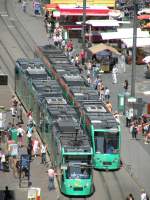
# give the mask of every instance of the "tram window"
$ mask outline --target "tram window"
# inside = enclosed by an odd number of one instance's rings
[[[95,149],[97,153],[104,153],[104,146],[103,148],[104,144],[104,137],[95,137]]]
[[[106,132],[96,132],[95,135],[95,149],[97,153],[115,153],[115,150],[118,149],[119,143],[119,134],[117,133],[113,133],[113,134]]]
[[[66,174],[68,179],[86,179],[90,178],[90,174],[91,170],[89,168],[83,167],[80,166],[78,162],[78,165],[75,164],[77,163],[72,163],[71,162],[72,166],[69,166],[67,169]]]
[[[75,178],[84,179],[88,179],[90,176],[91,172],[91,168],[89,167],[91,163],[91,156],[66,156],[65,158],[66,164],[67,162],[68,167],[66,171],[66,177],[69,179],[77,179]]]

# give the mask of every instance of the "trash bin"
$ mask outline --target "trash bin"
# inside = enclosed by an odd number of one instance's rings
[[[15,141],[17,144],[18,140],[17,133],[17,129],[15,128],[11,128],[10,133],[11,131],[11,139]]]
[[[118,94],[118,110],[119,112],[123,112],[124,114],[125,110],[125,94]]]

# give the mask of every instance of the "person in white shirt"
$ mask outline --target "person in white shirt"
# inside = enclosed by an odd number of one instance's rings
[[[105,88],[105,92],[104,93],[105,99],[107,102],[110,98],[110,91],[106,86]]]
[[[112,73],[112,77],[114,85],[115,84],[117,83],[117,75],[118,69],[116,65],[113,67]]]
[[[87,75],[87,81],[89,86],[90,86],[92,82],[91,79],[90,75]]]
[[[46,156],[47,146],[44,142],[41,146],[41,155],[42,157],[41,164],[46,164]]]
[[[141,194],[141,200],[148,200],[147,195],[144,189],[142,189]]]
[[[23,143],[23,136],[25,132],[21,125],[19,125],[19,128],[17,130],[18,141],[19,147],[22,147]]]

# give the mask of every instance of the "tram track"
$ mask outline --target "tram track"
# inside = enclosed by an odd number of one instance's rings
[[[0,18],[3,23],[6,27],[9,33],[13,38],[14,39],[18,46],[21,50],[25,56],[25,57],[29,58],[28,54],[26,52],[20,43],[22,42],[18,40],[15,35],[11,29],[15,29],[14,28],[12,25],[10,29],[10,25],[8,25],[6,21],[5,21],[3,16],[1,15],[0,14]]]
[[[36,44],[34,41],[25,29],[25,28],[20,22],[17,16],[13,10],[12,8],[11,11],[9,6],[13,7],[10,4],[8,7],[8,3],[12,3],[12,1],[5,0],[4,2],[3,0],[3,10],[0,14],[0,21],[3,27],[3,30],[5,31],[6,28],[6,34],[3,32],[0,39],[0,47],[1,53],[0,58],[1,64],[1,68],[4,73],[8,74],[9,78],[9,84],[12,89],[14,89],[14,83],[15,75],[14,70],[16,59],[19,57],[25,57],[29,58],[34,57],[34,51]],[[21,27],[24,32],[24,34],[20,31]],[[17,50],[17,52],[15,56],[14,55],[16,50]],[[31,39],[28,41],[29,37]],[[12,37],[12,41],[11,39],[10,37]],[[17,21],[18,25],[16,23]],[[7,43],[4,42],[7,41]],[[11,43],[8,42],[11,41]]]
[[[111,195],[109,188],[109,187],[102,172],[99,172],[99,176],[102,181],[105,191],[106,196],[107,195],[106,199],[107,197],[107,200],[112,200]]]
[[[13,8],[10,13],[10,10],[9,12],[8,6],[8,0],[5,0],[6,7],[9,17],[13,11],[13,17],[16,17],[14,18],[18,20],[12,20],[12,23],[13,25],[21,36],[28,47],[33,53],[34,55],[34,51],[37,45],[35,41],[33,39],[29,32],[28,32],[24,26],[20,21],[16,14],[15,13]],[[11,7],[13,7],[12,1],[9,2],[10,4],[11,2]],[[21,29],[23,29],[24,35],[22,34]]]
[[[23,25],[20,22],[16,14],[12,10],[14,9],[11,9],[11,13],[8,7],[8,0],[5,0],[4,3],[4,9],[3,13],[5,14],[0,14],[0,18],[2,22],[5,26],[6,27],[8,32],[12,37],[19,48],[25,57],[29,58],[34,57],[34,51],[36,44],[35,42],[30,35],[25,29]],[[21,27],[23,30],[24,34],[20,31]],[[18,25],[16,23],[17,21]]]
[[[8,72],[9,76],[9,85],[13,88],[15,87],[14,83],[15,75],[14,73],[11,69],[8,63],[5,61],[4,56],[0,55],[0,59],[3,66],[2,65],[3,72],[7,74]],[[0,39],[0,49],[2,48],[4,52],[8,57],[10,59],[11,63],[15,65],[15,61],[11,55],[6,47]],[[1,52],[2,54],[2,51]]]

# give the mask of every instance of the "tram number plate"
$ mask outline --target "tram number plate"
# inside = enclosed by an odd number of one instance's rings
[[[103,162],[103,165],[112,165],[112,163],[110,162]]]
[[[81,187],[76,187],[75,186],[74,191],[82,191],[84,189]]]

